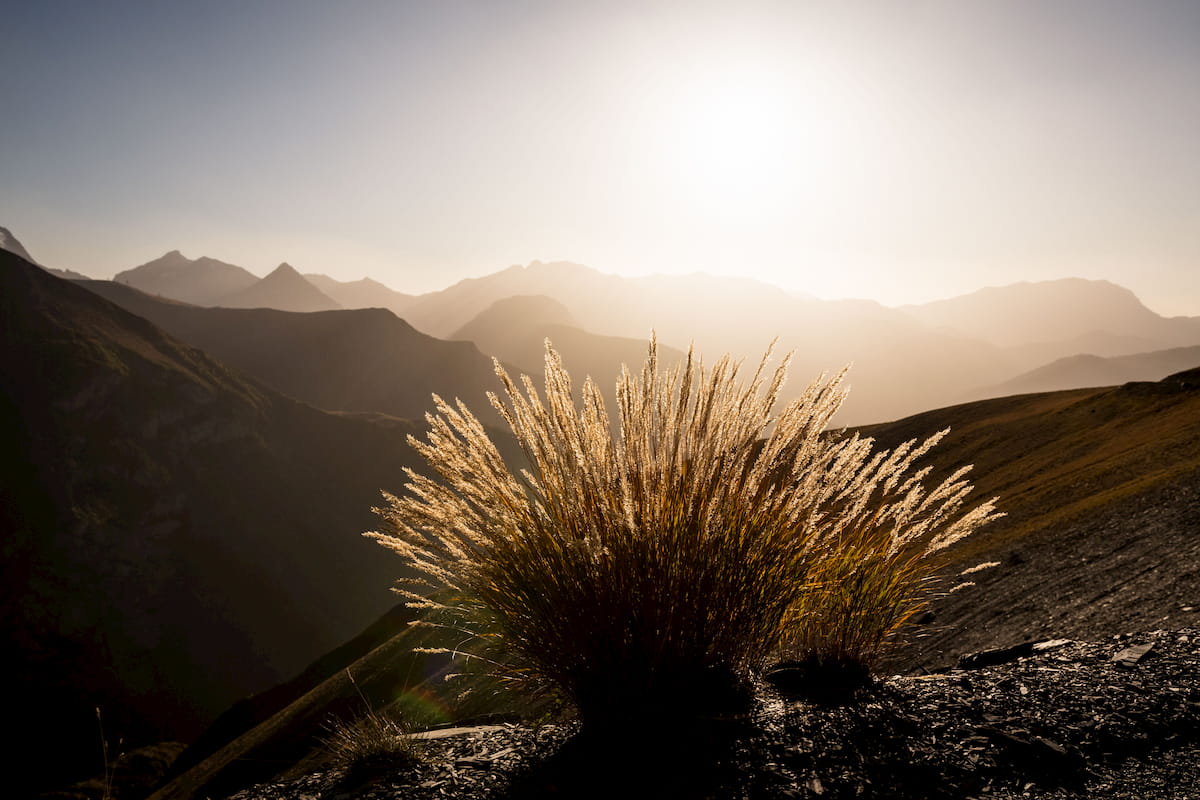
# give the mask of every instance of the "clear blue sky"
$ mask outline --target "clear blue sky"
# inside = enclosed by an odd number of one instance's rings
[[[404,291],[425,291],[530,260],[570,259],[611,273],[708,272],[747,275],[823,296],[861,296],[896,304],[950,295],[989,285],[1076,275],[1122,282],[1162,314],[1200,312],[1200,2],[1076,0],[971,2],[460,2],[8,2],[0,15],[0,219],[42,262],[104,277],[176,249],[238,263],[261,275],[281,261],[346,280],[370,275]]]

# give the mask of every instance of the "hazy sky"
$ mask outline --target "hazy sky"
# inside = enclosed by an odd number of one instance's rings
[[[1161,314],[1200,312],[1200,2],[1014,0],[922,2],[456,2],[100,2],[4,1],[0,23],[0,220],[44,263],[105,277],[173,250],[231,261],[263,275],[280,261],[345,280],[370,275],[402,291],[426,291],[532,259],[577,261],[610,273],[704,272],[747,275],[825,297],[870,297],[891,304],[944,297],[988,285],[1075,275],[1119,281]]]

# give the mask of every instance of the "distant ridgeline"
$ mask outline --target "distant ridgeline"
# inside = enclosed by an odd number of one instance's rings
[[[986,289],[947,300],[892,309],[864,300],[825,301],[789,293],[757,281],[701,275],[630,278],[600,273],[577,264],[532,262],[423,295],[405,295],[368,279],[346,284],[318,274],[301,276],[285,264],[262,280],[241,268],[208,258],[188,259],[174,251],[154,261],[118,274],[115,280],[153,294],[203,306],[263,306],[287,310],[376,307],[390,310],[424,333],[442,338],[471,340],[484,352],[533,375],[541,372],[542,340],[551,338],[573,376],[591,375],[605,390],[612,386],[620,363],[640,363],[647,337],[655,330],[661,343],[681,353],[691,344],[711,361],[724,352],[753,357],[778,337],[778,352],[794,352],[796,386],[817,374],[853,362],[853,392],[839,420],[851,424],[878,422],[957,402],[1015,393],[1158,379],[1188,366],[1200,346],[1200,317],[1163,318],[1148,309],[1128,290],[1104,281],[1066,279]]]

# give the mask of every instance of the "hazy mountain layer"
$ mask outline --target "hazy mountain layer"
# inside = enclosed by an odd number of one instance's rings
[[[791,392],[798,392],[819,374],[854,363],[851,379],[854,389],[841,417],[844,422],[871,421],[897,417],[958,399],[964,390],[1009,376],[1015,370],[998,348],[960,336],[935,332],[902,313],[868,301],[823,301],[795,296],[756,281],[699,275],[628,278],[603,274],[579,265],[534,263],[527,267],[514,267],[484,278],[463,281],[443,291],[420,296],[406,317],[416,327],[436,335],[450,335],[498,300],[521,294],[545,294],[565,306],[579,327],[596,334],[644,340],[655,330],[661,343],[683,351],[692,342],[709,363],[727,352],[755,363],[773,339],[778,340],[777,353],[794,352]]]
[[[1088,337],[1101,344],[1101,349],[1083,345],[1067,354],[1126,355],[1132,351],[1122,349],[1122,338],[1141,341],[1134,352],[1200,343],[1200,317],[1164,318],[1147,309],[1130,290],[1105,281],[1068,278],[1059,280],[987,288],[951,299],[900,308],[930,326],[950,328],[1004,347],[1039,344]],[[1103,347],[1106,337],[1112,347]]]
[[[1133,381],[1158,381],[1174,373],[1182,371],[1200,364],[1200,345],[1108,358],[1092,355],[1077,355],[1061,359],[1001,383],[978,391],[977,397],[991,397],[1092,387],[1117,385]]]
[[[419,330],[437,337],[469,337],[486,351],[529,368],[540,361],[540,348],[530,347],[526,324],[490,344],[467,326],[496,303],[515,296],[546,296],[564,307],[573,327],[593,334],[645,341],[654,330],[662,344],[684,351],[690,343],[711,362],[726,352],[755,361],[772,340],[778,340],[777,351],[794,353],[792,391],[799,391],[815,375],[853,364],[850,380],[854,390],[838,421],[853,424],[892,419],[961,400],[982,386],[991,386],[1061,358],[1083,354],[1115,356],[1200,344],[1200,318],[1163,318],[1148,310],[1127,290],[1104,281],[1068,279],[987,289],[948,300],[894,309],[864,300],[823,301],[789,293],[755,280],[697,275],[626,278],[563,262],[548,264],[535,261],[420,296],[403,295],[366,280],[346,285],[318,275],[313,278],[350,304],[390,307]],[[280,307],[283,299],[259,299],[253,304]]]
[[[613,390],[623,364],[636,371],[646,359],[648,342],[643,339],[595,335],[577,327],[569,311],[559,301],[543,296],[516,296],[497,301],[452,335],[451,339],[472,341],[481,349],[540,381],[544,371],[545,341],[549,339],[561,357],[576,387],[582,387],[586,377],[592,377],[610,403],[614,401]],[[659,347],[660,368],[666,368],[682,360],[686,354],[669,347]]]
[[[232,701],[288,676],[392,605],[388,587],[398,565],[357,534],[373,526],[379,488],[401,489],[404,466],[418,463],[403,439],[416,428],[392,418],[333,416],[265,389],[80,286],[51,276],[6,251],[0,262],[0,539],[4,544],[0,590],[0,645],[13,690],[7,713],[20,738],[5,751],[12,765],[45,753],[51,738],[58,769],[50,778],[62,781],[79,761],[96,759],[94,707],[102,707],[108,736],[132,744],[152,738],[189,738]]]
[[[415,300],[413,296],[397,292],[382,284],[369,278],[348,282],[341,282],[321,274],[304,274],[305,279],[345,309],[371,308],[385,308],[402,317]]]

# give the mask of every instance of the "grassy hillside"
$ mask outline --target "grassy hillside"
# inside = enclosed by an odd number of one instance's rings
[[[998,568],[971,576],[979,586],[937,599],[929,624],[901,664],[933,666],[945,664],[961,652],[1055,636],[1087,638],[1142,628],[1194,625],[1200,591],[1200,370],[1193,369],[1156,382],[1001,398],[942,409],[867,430],[886,445],[951,427],[932,460],[942,470],[974,463],[973,479],[980,497],[999,496],[999,509],[1008,513],[950,551],[956,569],[987,561],[1000,561]]]
[[[952,573],[989,558],[1001,561],[1000,567],[971,576],[980,585],[936,599],[932,614],[894,664],[897,669],[943,666],[966,652],[1054,636],[1105,637],[1118,632],[1195,624],[1191,601],[1200,599],[1200,542],[1195,521],[1200,518],[1200,369],[1157,383],[996,399],[936,410],[865,431],[889,446],[951,426],[953,431],[928,457],[941,474],[963,463],[974,463],[978,498],[998,495],[1007,514],[951,550]],[[415,642],[412,631],[397,624],[402,615],[385,618],[339,654],[331,653],[318,668],[257,704],[259,714],[233,719],[204,746],[194,747],[180,774],[156,796],[157,800],[179,800],[318,767],[311,753],[324,718],[350,712],[358,695],[344,671],[348,667],[373,702],[425,695],[438,686],[411,682],[422,671],[408,652]]]
[[[886,447],[945,428],[952,430],[935,451],[935,461],[945,469],[955,465],[975,464],[972,479],[980,496],[1000,495],[1007,517],[992,523],[957,550],[963,559],[1016,542],[1035,531],[1065,523],[1200,469],[1200,377],[1195,369],[1154,383],[1132,383],[1117,387],[1085,389],[992,399],[938,410],[863,429]]]

